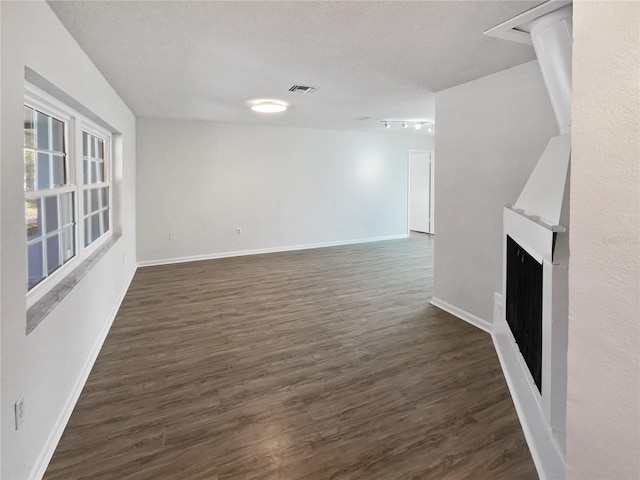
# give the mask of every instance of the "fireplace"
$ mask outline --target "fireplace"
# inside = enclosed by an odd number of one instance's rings
[[[506,206],[503,212],[503,289],[495,294],[493,335],[497,351],[531,450],[541,478],[564,478],[567,367],[568,319],[569,203],[571,139],[571,89],[572,13],[571,0],[551,0],[526,11],[485,32],[488,36],[533,45],[558,125],[559,135],[551,138],[516,201]]]
[[[505,313],[507,322],[520,351],[539,391],[541,391],[542,381],[542,322],[543,290],[543,266],[529,254],[509,236],[507,236],[506,255],[506,296]]]

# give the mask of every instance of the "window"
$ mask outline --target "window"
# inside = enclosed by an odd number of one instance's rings
[[[70,271],[76,263],[84,259],[110,236],[112,195],[110,180],[111,138],[110,134],[69,108],[34,87],[29,86],[25,95],[24,116],[24,176],[27,274],[27,305],[31,305]]]
[[[83,130],[83,172],[84,194],[84,245],[88,246],[109,230],[109,215],[110,211],[109,204],[109,186],[105,184],[107,178],[105,160],[105,140]]]
[[[74,195],[73,187],[69,186],[66,122],[31,107],[24,106],[24,144],[27,240],[27,285],[30,290],[75,256],[74,233],[74,217],[73,213]]]

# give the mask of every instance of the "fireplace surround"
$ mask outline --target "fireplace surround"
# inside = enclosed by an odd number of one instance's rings
[[[489,30],[484,34],[533,45],[558,125],[559,135],[551,139],[515,203],[503,209],[503,289],[495,295],[493,334],[497,352],[540,478],[565,478],[565,442],[568,326],[569,194],[569,169],[571,142],[571,65],[572,43],[572,6],[570,1],[551,0]]]

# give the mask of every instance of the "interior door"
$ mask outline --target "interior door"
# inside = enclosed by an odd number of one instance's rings
[[[409,230],[427,233],[433,233],[433,225],[432,216],[433,212],[432,203],[432,183],[433,179],[432,168],[432,156],[431,152],[425,151],[411,151],[409,154]]]

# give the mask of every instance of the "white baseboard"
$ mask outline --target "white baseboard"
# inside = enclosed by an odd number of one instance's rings
[[[104,327],[94,345],[68,397],[66,402],[55,423],[53,428],[48,437],[43,448],[39,454],[28,478],[35,480],[39,480],[43,477],[65,429],[90,373],[104,343],[122,302],[137,270],[135,267],[126,281],[124,286],[120,293]]]
[[[492,336],[495,348],[526,440],[540,479],[545,480],[564,480],[566,471],[564,459],[553,437],[552,432],[545,419],[538,397],[539,393],[522,357],[507,327],[501,326]]]
[[[365,238],[339,241],[278,247],[215,253],[164,259],[142,261],[138,262],[138,266],[142,267],[163,265],[215,259],[240,256],[293,251],[318,248],[364,243],[398,239],[409,238],[409,233],[389,236]]]
[[[494,320],[492,324],[436,297],[431,300],[431,304],[448,312],[457,317],[490,333],[507,384],[527,443],[539,476],[542,480],[560,480],[565,478],[565,463],[562,455],[556,444],[551,431],[544,417],[540,403],[537,399],[538,391],[513,339],[510,331],[502,314],[504,309],[504,297],[496,292],[494,296]]]
[[[483,330],[491,334],[493,330],[493,325],[488,321],[476,316],[449,303],[436,297],[433,297],[430,302],[433,305]]]
[[[513,339],[504,319],[500,320],[495,318],[492,324],[434,296],[430,303],[475,326],[490,333],[507,384],[527,443],[539,476],[542,480],[563,480],[565,476],[565,462],[545,419],[540,403],[537,399],[538,391]],[[504,310],[504,300],[502,295],[496,294],[494,298],[494,317]]]

